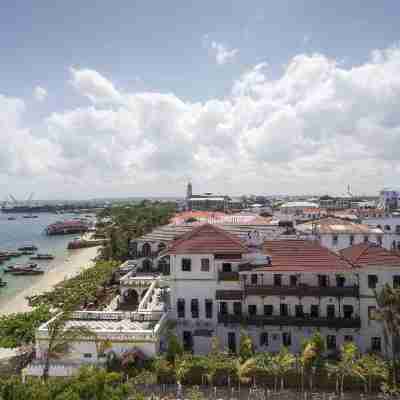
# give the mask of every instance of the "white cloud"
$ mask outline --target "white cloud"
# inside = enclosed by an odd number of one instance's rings
[[[47,90],[40,86],[36,86],[34,89],[34,97],[38,102],[42,102],[47,98],[48,94]]]
[[[71,67],[70,70],[72,76],[71,83],[78,93],[87,97],[94,103],[106,103],[120,101],[121,99],[121,95],[111,82],[94,70],[88,69],[78,69]]]
[[[348,68],[321,54],[294,56],[280,77],[272,79],[268,76],[268,65],[263,63],[251,68],[234,82],[231,93],[225,98],[196,103],[185,101],[173,94],[149,93],[131,93],[116,89],[113,83],[94,70],[71,69],[72,82],[79,94],[88,98],[92,104],[76,109],[66,110],[49,115],[37,131],[24,126],[24,101],[0,96],[0,130],[9,145],[0,151],[0,184],[11,177],[40,176],[43,182],[59,182],[57,189],[73,187],[76,195],[87,193],[98,195],[176,193],[183,192],[184,177],[192,176],[196,184],[212,191],[272,193],[342,192],[349,182],[355,190],[372,193],[384,186],[396,185],[400,167],[399,155],[400,141],[400,49],[393,48],[375,52],[368,62]]]
[[[233,62],[237,56],[239,52],[239,50],[235,48],[230,48],[224,44],[211,40],[209,35],[205,34],[202,38],[202,43],[204,48],[206,48],[215,60],[218,65],[222,65]]]

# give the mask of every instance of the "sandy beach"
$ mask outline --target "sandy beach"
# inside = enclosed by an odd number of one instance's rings
[[[52,269],[46,273],[30,287],[20,292],[15,296],[0,302],[0,315],[4,315],[19,312],[29,311],[30,308],[25,298],[32,295],[47,291],[66,278],[72,277],[84,269],[94,265],[92,260],[97,254],[98,247],[93,247],[91,248],[80,249],[69,252],[68,256],[63,260],[57,260],[57,268]]]

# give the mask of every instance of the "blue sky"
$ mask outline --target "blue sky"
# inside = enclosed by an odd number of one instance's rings
[[[94,101],[85,84],[72,71],[90,70],[99,74],[125,96],[141,93],[170,94],[197,112],[196,103],[206,108],[207,102],[236,102],[232,94],[234,85],[260,63],[265,63],[261,79],[276,83],[287,75],[287,68],[296,56],[303,55],[310,58],[317,54],[336,63],[336,74],[366,65],[371,61],[371,51],[397,47],[399,38],[400,3],[395,1],[281,1],[277,2],[207,1],[131,1],[47,1],[33,2],[16,0],[2,2],[0,10],[0,93],[5,100],[18,99],[23,103],[23,111],[18,110],[18,122],[3,124],[13,137],[12,129],[28,129],[34,141],[44,138],[56,146],[58,155],[69,154],[53,125],[49,127],[49,119],[63,116],[64,120],[75,110],[94,108],[96,112],[115,111],[120,108],[132,111],[126,104]],[[84,197],[111,195],[115,192],[120,195],[140,194],[179,194],[182,190],[179,183],[191,176],[201,189],[218,191],[221,187],[221,177],[210,173],[202,178],[198,177],[199,166],[193,167],[201,159],[216,168],[219,162],[226,165],[221,154],[207,154],[206,146],[196,150],[192,160],[182,160],[182,168],[168,172],[169,185],[164,186],[156,181],[165,182],[163,159],[175,158],[175,152],[165,154],[155,141],[148,140],[146,131],[143,138],[155,154],[151,159],[161,169],[142,179],[119,175],[121,186],[113,186],[101,181],[102,172],[93,170],[93,164],[79,167],[95,175],[96,184],[81,191]],[[286,176],[279,185],[265,176],[259,182],[253,162],[259,162],[258,167],[275,169],[277,165],[263,165],[275,161],[273,156],[251,159],[239,170],[248,183],[241,189],[235,180],[221,188],[231,192],[292,192],[301,189],[313,192],[319,176],[304,176],[304,185],[293,187]],[[47,183],[53,167],[40,165],[32,158],[31,166],[0,170],[0,185],[10,185],[18,193],[23,193],[26,185]],[[63,172],[51,178],[51,182],[65,180],[56,192],[43,190],[43,197],[61,197],[68,195],[76,174],[72,173],[76,161],[63,157]],[[354,184],[360,192],[373,192],[384,184],[393,185],[392,178],[386,171],[394,170],[391,164],[375,175],[377,179],[361,178]],[[75,146],[84,142],[83,133],[70,132],[63,122],[63,134],[76,135]],[[106,157],[102,161],[110,168],[128,168],[126,163],[122,166]],[[247,126],[247,132],[231,130],[230,136],[245,138],[253,130]],[[111,130],[107,139],[114,143],[119,140],[121,132]],[[195,134],[215,140],[215,133],[207,129]],[[234,158],[242,157],[245,144],[241,141],[238,152],[230,154]],[[332,192],[340,191],[341,177],[332,182]],[[170,139],[181,143],[187,139],[171,132]],[[43,89],[43,97],[33,95],[36,86]],[[246,156],[257,154],[258,148],[246,149]],[[315,141],[308,146],[321,155],[321,148],[316,149]],[[143,146],[137,143],[132,151],[141,151]],[[327,169],[314,160],[315,169]],[[270,138],[268,129],[264,129],[261,136]],[[195,131],[185,128],[192,140]],[[166,119],[172,124],[175,113]],[[397,138],[397,133],[391,131],[388,136]],[[17,149],[12,157],[22,157]],[[149,106],[156,113],[153,100]],[[371,189],[365,182],[373,182]],[[271,116],[266,114],[264,122]]]

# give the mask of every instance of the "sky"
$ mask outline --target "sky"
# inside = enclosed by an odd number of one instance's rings
[[[2,0],[0,11],[0,202],[10,193],[23,200],[33,191],[38,199],[78,199],[135,196],[177,196],[185,194],[186,183],[191,179],[195,193],[208,192],[232,194],[343,194],[349,184],[354,194],[375,194],[384,187],[399,188],[400,158],[400,33],[399,29],[400,5],[398,1],[354,0],[327,2],[313,0],[243,1],[110,1]]]

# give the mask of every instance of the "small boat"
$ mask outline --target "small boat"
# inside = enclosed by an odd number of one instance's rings
[[[4,282],[2,278],[0,278],[0,287],[4,287],[8,284],[7,283],[5,280]]]
[[[38,253],[37,255],[30,257],[30,260],[53,260],[54,258],[54,256],[50,254],[42,254]]]
[[[10,257],[19,257],[23,255],[23,252],[17,251],[10,251],[7,253],[9,256]]]
[[[22,251],[21,254],[24,255],[33,255],[36,253],[33,251]]]
[[[38,269],[38,264],[30,264],[26,265],[20,264],[14,264],[16,265],[11,265],[7,267],[4,269],[4,273],[13,273],[23,271],[30,271]]]
[[[44,271],[40,269],[25,269],[27,270],[24,270],[14,271],[10,273],[15,276],[31,275],[35,275],[44,274]]]
[[[18,251],[36,251],[39,249],[35,246],[33,245],[29,245],[27,246],[23,246],[19,248],[18,247]]]
[[[38,218],[38,216],[36,215],[24,215],[23,218],[26,219]]]

